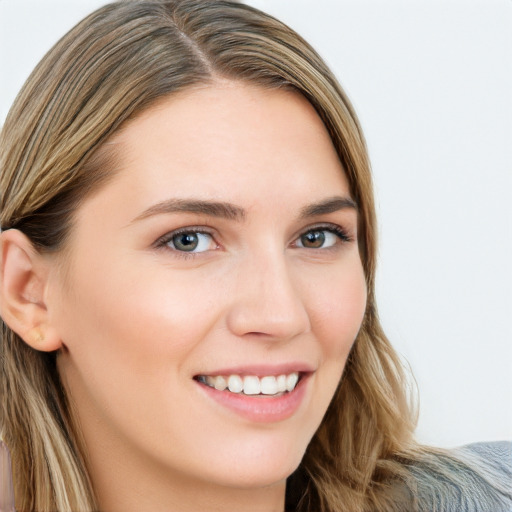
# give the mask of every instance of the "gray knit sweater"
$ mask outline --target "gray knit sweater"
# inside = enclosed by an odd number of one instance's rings
[[[454,450],[446,457],[435,457],[437,460],[419,465],[412,470],[417,478],[417,500],[413,509],[419,512],[512,512],[512,442],[501,441],[497,442],[471,444]],[[453,483],[452,474],[457,474],[458,484]]]

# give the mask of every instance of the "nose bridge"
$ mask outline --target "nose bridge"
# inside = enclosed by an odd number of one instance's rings
[[[309,329],[309,319],[306,305],[291,271],[285,251],[266,247],[261,247],[242,258],[238,268],[236,290],[228,317],[229,328],[237,335],[254,334],[266,335],[267,338],[284,339],[291,338]]]

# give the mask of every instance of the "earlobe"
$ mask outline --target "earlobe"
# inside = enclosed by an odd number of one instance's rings
[[[57,350],[62,347],[62,342],[60,338],[53,328],[46,324],[41,324],[29,329],[22,337],[26,343],[36,350],[49,352]]]
[[[45,293],[48,277],[48,266],[41,254],[36,250],[28,238],[20,231],[13,229],[0,233],[0,313],[5,323],[29,345],[36,350],[45,351],[53,351],[59,349],[62,343],[58,335],[48,322],[48,312],[45,300]]]

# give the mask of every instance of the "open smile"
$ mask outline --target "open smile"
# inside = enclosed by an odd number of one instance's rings
[[[313,372],[294,372],[275,375],[264,375],[260,376],[235,374],[225,375],[197,375],[194,379],[198,384],[202,392],[209,398],[247,420],[258,423],[277,422],[291,417],[299,408],[306,394],[308,383]]]
[[[195,378],[200,382],[219,391],[228,391],[232,393],[250,395],[280,396],[284,393],[291,392],[295,389],[301,377],[300,372],[292,372],[287,374],[282,374],[277,376],[271,375],[260,377],[253,375],[243,376],[234,374],[227,376],[219,375],[215,376],[201,375]]]

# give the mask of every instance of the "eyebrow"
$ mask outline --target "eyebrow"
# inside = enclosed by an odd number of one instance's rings
[[[246,210],[238,206],[231,203],[197,199],[169,199],[151,206],[133,220],[132,223],[142,220],[155,215],[178,213],[192,213],[238,221],[244,221],[247,215]],[[335,196],[330,198],[308,205],[301,209],[299,217],[301,219],[327,214],[346,209],[358,210],[357,205],[351,198],[339,196]]]
[[[169,199],[156,204],[150,207],[132,221],[135,222],[155,215],[175,213],[193,213],[207,215],[207,216],[224,218],[230,220],[240,221],[245,219],[246,213],[244,209],[230,203],[195,199]]]
[[[358,208],[357,203],[352,199],[348,197],[335,196],[307,206],[302,209],[300,215],[301,219],[332,213],[342,210],[351,209],[357,212]]]

